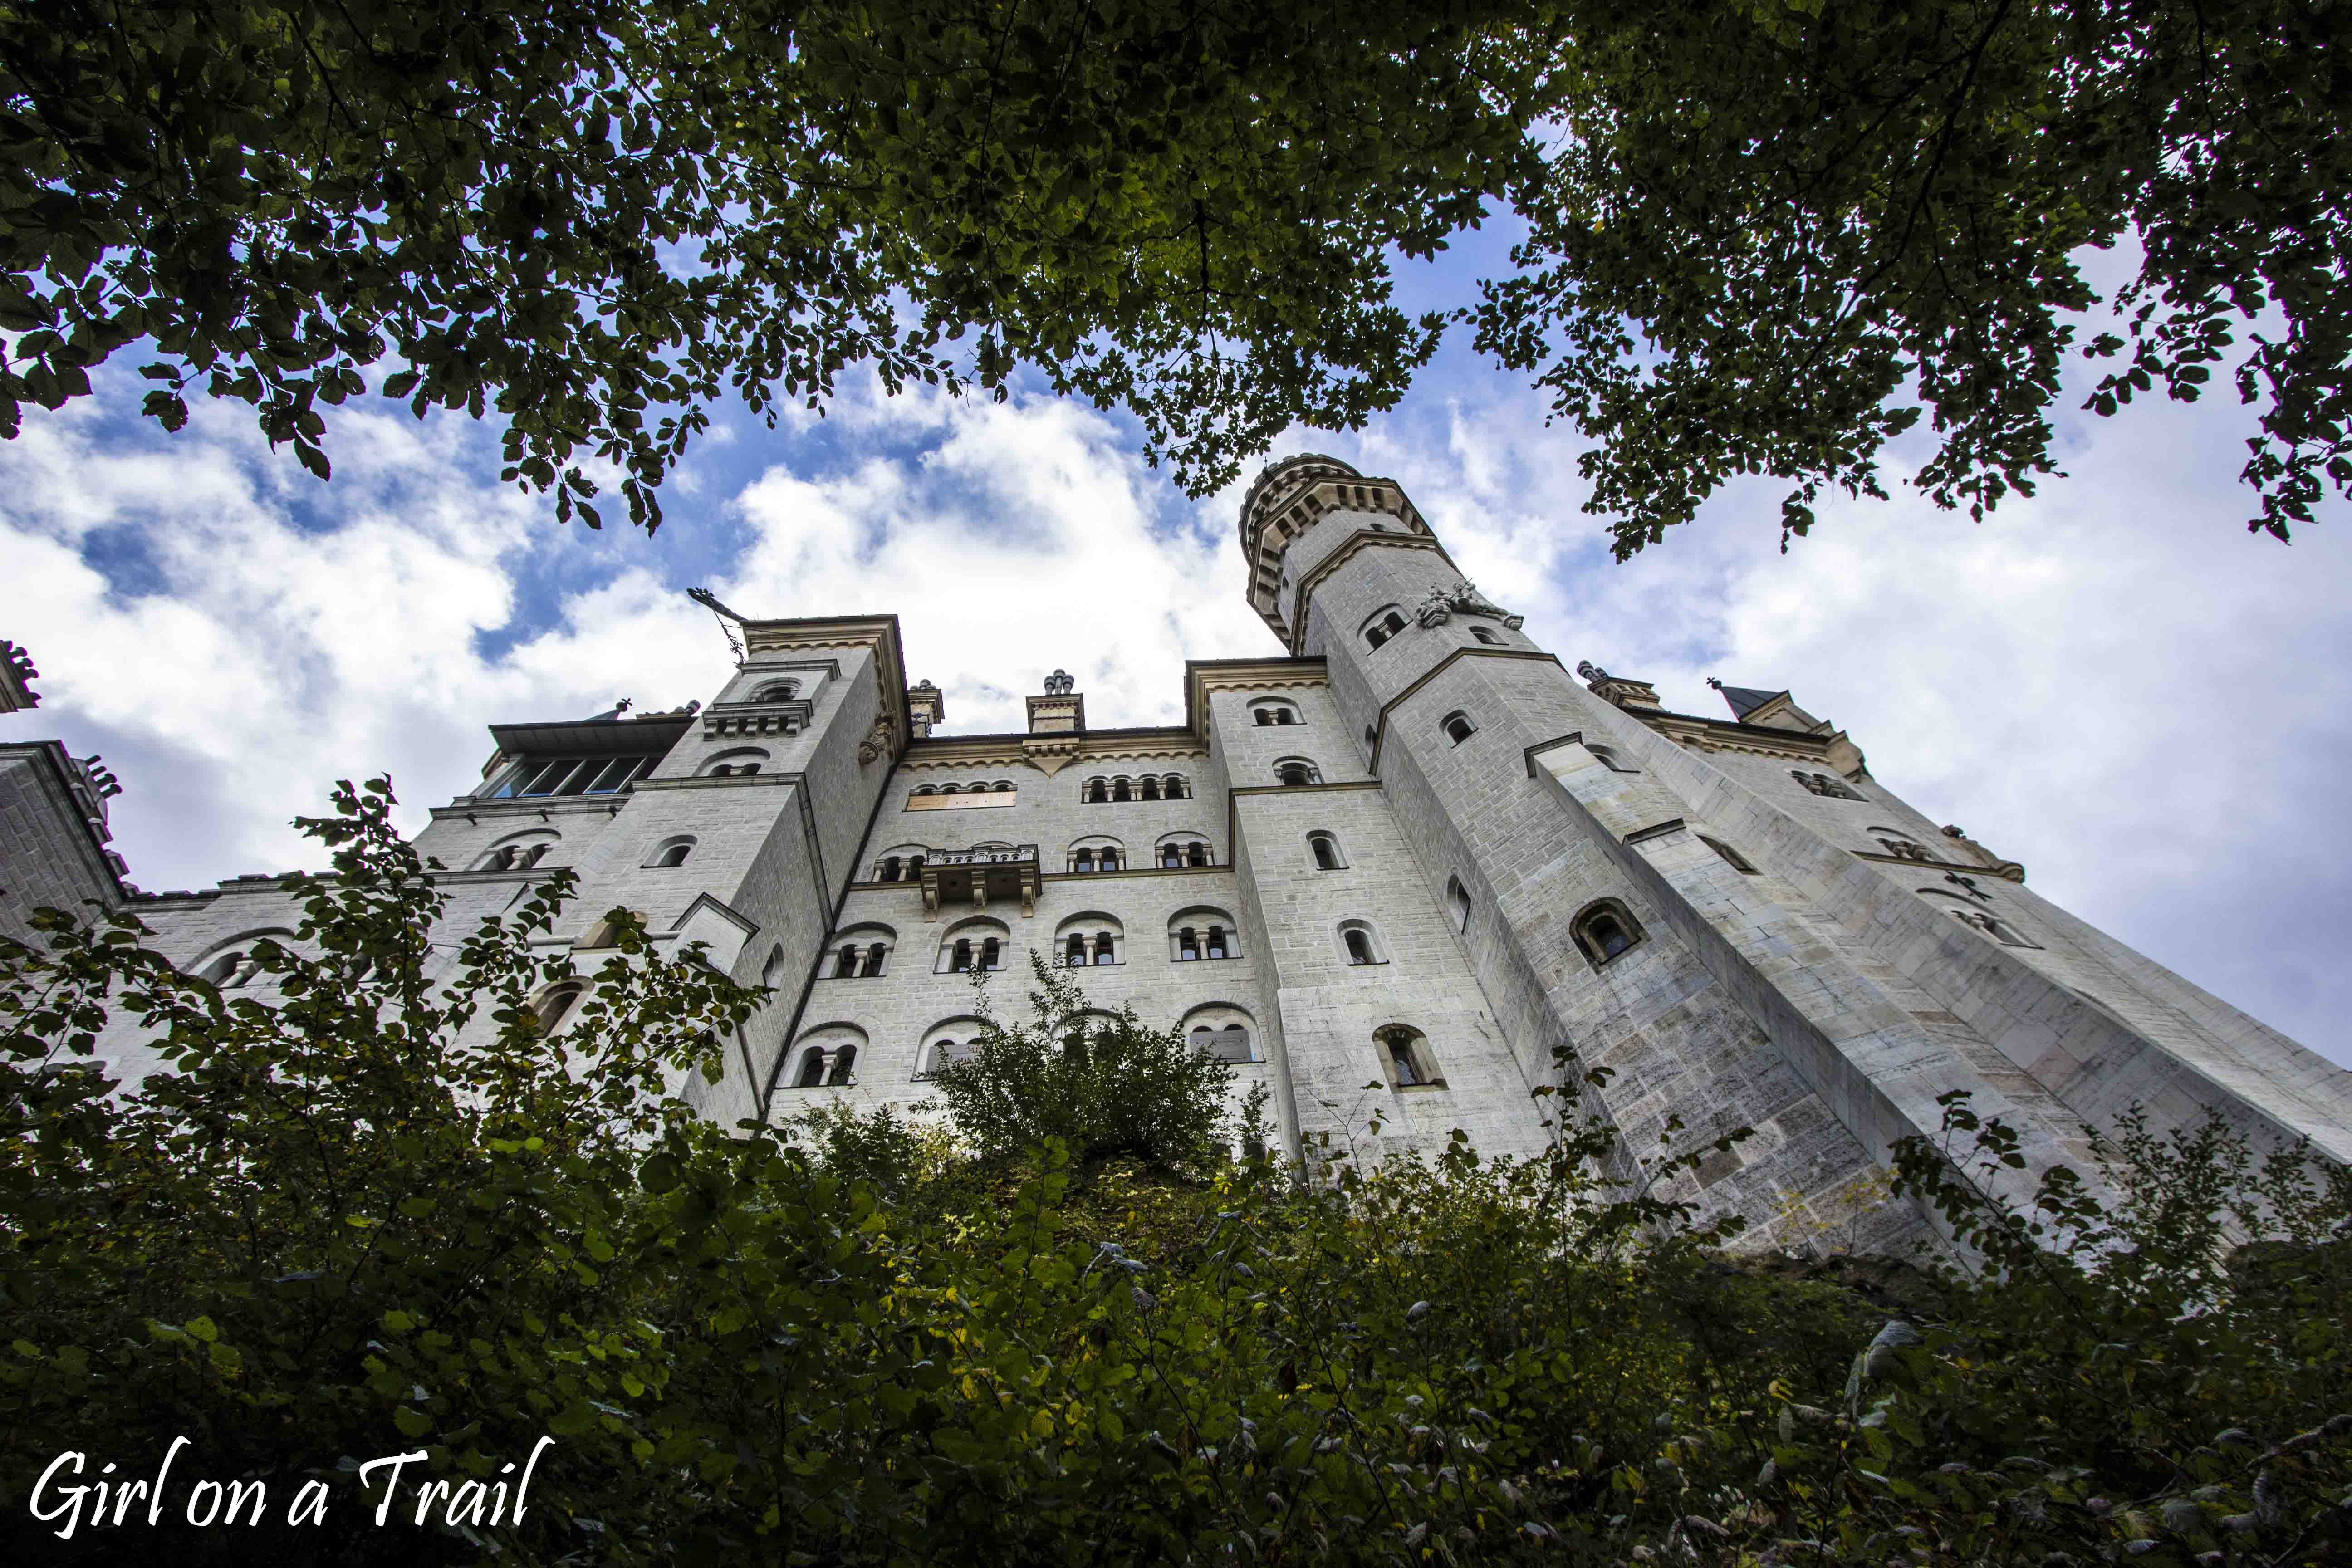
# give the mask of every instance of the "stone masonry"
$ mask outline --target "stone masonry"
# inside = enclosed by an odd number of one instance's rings
[[[436,810],[419,847],[441,860],[460,926],[508,907],[551,867],[574,868],[581,893],[552,947],[591,944],[604,910],[637,910],[667,951],[700,942],[707,960],[774,994],[730,1051],[725,1079],[684,1089],[713,1119],[782,1121],[818,1102],[921,1107],[930,1068],[972,1038],[982,1005],[1020,1014],[1033,952],[1071,967],[1094,1005],[1126,1005],[1239,1061],[1236,1093],[1266,1083],[1287,1152],[1433,1150],[1459,1127],[1488,1155],[1540,1150],[1561,1058],[1608,1074],[1595,1099],[1634,1155],[1752,1130],[1677,1185],[1704,1212],[1744,1215],[1748,1245],[1888,1247],[1931,1235],[1926,1216],[1886,1196],[1883,1171],[1894,1140],[1939,1126],[1938,1097],[1960,1089],[2023,1134],[2022,1191],[2053,1162],[2091,1171],[2087,1136],[2137,1105],[2165,1127],[2218,1112],[2267,1147],[2305,1137],[2331,1158],[2352,1161],[2352,1077],[2028,891],[2022,868],[1919,814],[1877,784],[1853,740],[1778,692],[1725,687],[1729,719],[1667,713],[1646,684],[1583,664],[1573,673],[1464,580],[1398,483],[1312,456],[1269,467],[1241,509],[1248,594],[1286,657],[1189,664],[1181,724],[1094,730],[1067,676],[1048,678],[1022,734],[950,736],[939,689],[908,680],[895,617],[742,620],[739,671],[703,708],[491,727],[495,749],[474,792]],[[69,758],[25,746],[0,749],[9,929],[33,902],[122,897]],[[276,877],[133,900],[174,961],[236,984],[243,949],[299,921]],[[129,1080],[153,1066],[128,1035],[101,1043]]]

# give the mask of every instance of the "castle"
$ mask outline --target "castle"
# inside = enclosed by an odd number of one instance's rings
[[[1288,655],[1189,664],[1181,725],[1097,730],[1066,675],[1029,699],[1025,733],[947,736],[942,692],[907,676],[895,617],[740,618],[742,658],[706,707],[499,725],[476,791],[434,810],[418,847],[447,866],[448,919],[467,929],[558,865],[581,879],[559,946],[593,949],[613,905],[640,910],[663,952],[702,942],[711,963],[775,995],[730,1047],[724,1079],[684,1091],[712,1119],[782,1118],[825,1100],[911,1105],[976,1031],[972,973],[1005,970],[996,1005],[1017,1016],[1031,952],[1070,967],[1094,1004],[1134,1008],[1235,1064],[1236,1093],[1267,1084],[1286,1147],[1435,1148],[1457,1127],[1491,1155],[1540,1149],[1557,1047],[1611,1074],[1596,1099],[1637,1152],[1679,1121],[1681,1147],[1753,1129],[1679,1180],[1683,1196],[1748,1218],[1750,1245],[1788,1245],[1833,1225],[1856,1247],[1896,1246],[1928,1226],[1877,1179],[1894,1139],[1939,1127],[1942,1097],[1959,1089],[2021,1132],[2020,1191],[2054,1162],[2094,1168],[2085,1133],[2138,1105],[2162,1128],[2218,1112],[2265,1146],[2299,1139],[2352,1163],[2352,1076],[2033,894],[2020,866],[1916,811],[1875,782],[1853,740],[1781,691],[1722,687],[1727,718],[1670,713],[1643,681],[1560,661],[1465,581],[1399,484],[1310,455],[1267,468],[1240,509],[1248,596]],[[29,905],[123,898],[104,848],[104,779],[47,743],[0,747],[0,822],[8,853],[0,926],[19,930]],[[251,943],[299,923],[274,877],[136,901],[169,956],[230,986],[247,981]],[[111,1071],[133,1079],[151,1067],[133,1042],[108,1038]],[[539,1005],[556,1028],[573,997],[560,989]]]

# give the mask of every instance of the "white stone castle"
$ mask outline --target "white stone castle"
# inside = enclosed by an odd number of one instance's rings
[[[2021,1186],[2058,1161],[2093,1171],[2085,1133],[2138,1105],[2159,1128],[2220,1112],[2266,1146],[2299,1139],[2352,1163],[2352,1076],[2032,893],[2021,866],[1927,818],[1876,783],[1851,739],[1780,692],[1723,686],[1727,719],[1666,712],[1648,685],[1546,652],[1464,578],[1398,483],[1315,455],[1276,463],[1248,489],[1240,519],[1251,602],[1289,650],[1286,658],[1190,663],[1181,725],[1096,730],[1066,675],[1047,679],[1022,734],[945,736],[942,693],[907,676],[895,617],[740,618],[743,658],[708,707],[499,725],[477,791],[436,810],[418,847],[448,867],[449,918],[467,929],[560,865],[581,879],[560,944],[593,950],[610,907],[638,910],[666,952],[700,941],[710,961],[775,996],[731,1047],[726,1079],[688,1091],[714,1120],[782,1119],[824,1100],[911,1105],[975,1033],[973,972],[1003,972],[988,988],[1000,1012],[1019,1017],[1033,952],[1071,968],[1093,1003],[1137,1011],[1235,1063],[1238,1089],[1268,1084],[1284,1144],[1433,1149],[1458,1127],[1492,1155],[1540,1148],[1558,1047],[1612,1074],[1597,1100],[1638,1153],[1678,1118],[1682,1148],[1746,1126],[1753,1136],[1679,1180],[1684,1196],[1749,1218],[1749,1245],[1795,1246],[1831,1228],[1854,1247],[1897,1245],[1927,1224],[1877,1179],[1894,1139],[1940,1126],[1939,1097],[1958,1089],[2023,1134]],[[88,771],[53,744],[0,748],[0,824],[9,835],[0,924],[20,929],[26,906],[123,897],[103,850],[103,799]],[[290,940],[298,911],[268,876],[134,903],[174,960],[234,986],[257,938]],[[135,1045],[108,1043],[124,1077],[147,1069]],[[540,1004],[556,1027],[573,997],[559,990]]]

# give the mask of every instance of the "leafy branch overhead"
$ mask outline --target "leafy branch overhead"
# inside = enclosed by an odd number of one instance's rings
[[[2104,416],[2156,391],[2194,399],[2221,373],[2261,418],[2244,468],[2263,529],[2281,537],[2352,484],[2346,438],[2351,153],[2336,129],[2339,20],[2325,0],[1950,0],[1892,9],[1749,0],[1492,0],[1391,7],[1170,0],[893,0],[858,5],[749,0],[528,0],[508,6],[309,0],[93,7],[0,1],[1,430],[89,391],[92,368],[138,344],[154,417],[177,428],[195,395],[241,398],[313,473],[327,474],[325,407],[369,392],[505,421],[506,476],[598,523],[590,465],[614,469],[633,521],[658,522],[657,487],[724,399],[824,408],[844,370],[1002,396],[1016,369],[1140,420],[1148,453],[1198,494],[1223,486],[1290,425],[1353,429],[1396,402],[1435,350],[1448,317],[1398,308],[1391,272],[1508,205],[1526,224],[1512,266],[1463,302],[1479,348],[1550,393],[1623,555],[1655,542],[1735,475],[1785,480],[1784,528],[1802,533],[1824,489],[1878,495],[1886,443],[1925,425],[1924,493],[1979,513],[2053,471],[2051,413],[2072,356],[2102,362],[2089,406]],[[2095,306],[2114,310],[2120,331],[2079,336]]]

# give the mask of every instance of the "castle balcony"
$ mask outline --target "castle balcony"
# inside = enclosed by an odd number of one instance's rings
[[[919,874],[926,917],[935,920],[942,907],[985,909],[992,900],[1019,900],[1024,917],[1033,916],[1041,879],[1037,845],[988,846],[934,853],[926,857]]]
[[[795,736],[808,727],[813,712],[813,702],[803,698],[787,700],[717,704],[702,710],[705,738],[713,739],[767,736]]]

